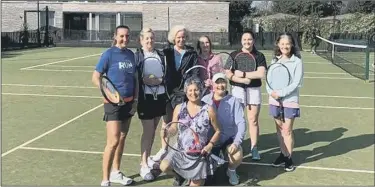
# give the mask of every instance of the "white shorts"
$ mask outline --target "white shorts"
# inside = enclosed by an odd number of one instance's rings
[[[261,105],[262,100],[261,89],[260,87],[248,87],[250,88],[246,88],[247,92],[247,104],[254,105]],[[245,89],[241,87],[236,86],[232,86],[232,89],[231,94],[235,97],[239,99],[241,103],[245,103],[244,102]]]

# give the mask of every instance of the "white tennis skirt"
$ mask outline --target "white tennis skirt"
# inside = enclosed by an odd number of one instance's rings
[[[246,88],[247,102],[247,104],[252,105],[261,105],[262,99],[261,91],[261,87],[248,87],[250,88]],[[236,86],[232,86],[231,94],[235,97],[239,99],[241,103],[244,103],[245,95],[245,89],[241,87]]]

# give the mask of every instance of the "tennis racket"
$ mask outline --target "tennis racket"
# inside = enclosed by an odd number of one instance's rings
[[[284,64],[280,63],[274,63],[267,67],[266,82],[268,86],[272,91],[281,90],[291,84],[291,75],[288,69]],[[280,110],[280,116],[279,116],[283,123],[284,121],[285,123],[284,109],[283,104],[282,102],[283,98],[278,98],[277,100],[279,104]]]
[[[186,71],[183,75],[179,86],[179,87],[177,88],[182,89],[184,83],[188,77],[190,72],[195,69],[197,68],[201,68],[207,71],[207,68],[201,65],[196,65],[192,67],[187,70]]]
[[[157,100],[159,88],[163,84],[166,72],[166,67],[165,63],[164,66],[162,62],[159,58],[153,57],[148,57],[141,61],[142,69],[142,77],[144,88],[144,92],[146,95],[146,92],[151,91],[153,96],[154,100]],[[166,63],[166,61],[163,62]]]
[[[99,78],[100,85],[100,89],[103,96],[108,102],[114,105],[116,105],[121,106],[126,104],[125,102],[119,93],[117,89],[110,79],[107,76],[103,75]]]
[[[251,72],[256,71],[257,67],[256,59],[255,58],[251,53],[241,52],[235,56],[234,61],[232,68],[232,71],[238,70],[244,72]],[[248,85],[243,84],[242,86],[244,89],[244,105],[249,107],[251,106],[246,104],[248,104],[248,100],[247,95],[248,97],[247,90]]]
[[[220,65],[223,69],[227,69],[226,67],[231,67],[228,69],[233,69],[232,68],[234,61],[233,57],[229,54],[231,53],[224,52],[221,52],[214,54],[220,57]]]
[[[206,146],[206,142],[202,142],[194,128],[190,125],[189,121],[179,121],[177,122],[171,122],[167,124],[163,130],[163,140],[167,145],[171,149],[177,152],[183,153],[183,155],[188,157],[191,160],[195,160],[194,164],[183,165],[183,164],[179,165],[179,168],[183,170],[188,170],[193,167],[195,163],[209,156],[214,159],[217,163],[222,164],[226,162],[226,161],[212,154],[207,153],[202,150]]]

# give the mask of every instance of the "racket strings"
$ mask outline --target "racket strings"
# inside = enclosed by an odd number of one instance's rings
[[[272,67],[268,70],[266,78],[270,88],[278,90],[282,89],[288,86],[291,82],[291,77],[290,73],[288,69],[282,65],[275,65]]]
[[[146,87],[148,87],[151,91],[154,98],[156,100],[159,93],[159,87],[163,85],[165,78],[165,68],[163,65],[161,60],[157,57],[149,57],[144,60],[143,61],[143,70],[142,74],[144,85],[143,83],[143,87],[146,93]],[[149,84],[147,80],[154,79],[154,78],[158,79],[159,84]],[[144,97],[146,97],[145,94]]]
[[[239,67],[235,67],[236,69],[247,72],[255,71],[257,66],[255,58],[251,55],[247,54],[238,54],[235,58],[236,65]]]
[[[122,100],[120,95],[117,90],[113,84],[106,76],[102,76],[100,79],[100,88],[103,96],[105,100],[106,100],[111,103],[117,103],[117,104],[121,102]]]

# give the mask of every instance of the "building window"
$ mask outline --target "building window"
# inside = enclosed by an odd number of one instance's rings
[[[99,30],[102,31],[109,31],[113,32],[116,27],[116,13],[110,13],[106,14],[99,14]]]
[[[121,13],[121,25],[126,25],[130,27],[131,31],[141,31],[142,29],[142,14],[140,13]]]
[[[49,11],[48,14],[48,21],[49,26],[54,26],[55,28],[55,12],[53,11]],[[46,22],[46,13],[45,11],[43,12],[44,11],[40,12],[40,25],[41,27],[45,27],[47,23]]]

